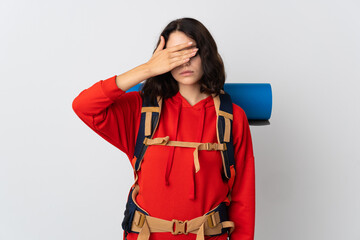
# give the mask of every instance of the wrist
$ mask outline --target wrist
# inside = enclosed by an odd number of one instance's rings
[[[145,63],[139,66],[139,67],[142,71],[146,77],[145,77],[146,79],[152,77],[153,77],[153,73],[152,73],[151,69],[147,63]]]

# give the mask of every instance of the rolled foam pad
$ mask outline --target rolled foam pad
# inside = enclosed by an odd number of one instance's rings
[[[268,83],[224,83],[224,89],[231,97],[232,101],[241,107],[245,112],[249,120],[269,120],[271,116],[272,106],[272,94],[271,85]]]
[[[230,95],[233,102],[241,107],[245,112],[247,116],[248,120],[269,120],[271,116],[272,106],[272,94],[271,85],[268,83],[224,83],[224,91]],[[127,92],[137,91],[141,88],[142,82],[132,87]]]

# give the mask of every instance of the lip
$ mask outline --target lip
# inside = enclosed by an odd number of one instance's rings
[[[180,73],[182,75],[188,75],[193,73],[193,71],[192,71],[187,70]]]

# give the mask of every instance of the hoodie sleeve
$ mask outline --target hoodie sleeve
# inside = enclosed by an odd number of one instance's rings
[[[116,75],[107,79],[98,81],[90,87],[82,91],[72,102],[72,107],[77,116],[89,127],[103,138],[126,154],[130,160],[133,158],[137,133],[140,120],[142,101],[140,94],[137,92],[125,92],[116,85]]]
[[[255,216],[255,171],[253,150],[251,133],[247,117],[243,109],[236,105],[234,107],[234,118],[233,131],[234,143],[235,165],[235,170],[236,172],[233,187],[231,198],[231,203],[229,207],[229,219],[235,223],[235,228],[230,236],[230,240],[254,240]]]

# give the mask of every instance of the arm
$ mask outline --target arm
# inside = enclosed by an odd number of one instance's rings
[[[118,76],[114,76],[107,79],[98,81],[90,87],[82,91],[72,102],[72,107],[77,116],[88,126],[94,131],[110,143],[125,153],[131,161],[134,153],[136,138],[140,121],[142,101],[140,94],[136,92],[125,93],[125,91],[139,83],[150,76],[146,65],[141,65],[133,69]]]
[[[160,43],[149,61],[134,68],[129,71],[117,76],[116,75],[108,79],[99,81],[89,88],[84,90],[73,100],[72,107],[74,111],[83,122],[106,140],[128,155],[130,161],[133,159],[136,138],[140,121],[142,101],[140,94],[137,92],[124,93],[129,89],[144,80],[170,71],[174,68],[188,61],[195,54],[192,49],[180,50],[191,45],[188,43],[179,44],[169,48],[163,49],[165,45],[165,40],[162,35]]]
[[[234,112],[234,123],[236,118],[236,124],[233,125],[234,142],[235,164],[236,173],[231,198],[231,203],[229,207],[229,217],[231,221],[234,221],[236,227],[230,236],[230,240],[254,240],[255,216],[255,171],[253,150],[251,132],[245,112],[238,106],[234,106],[234,110],[237,108]]]

